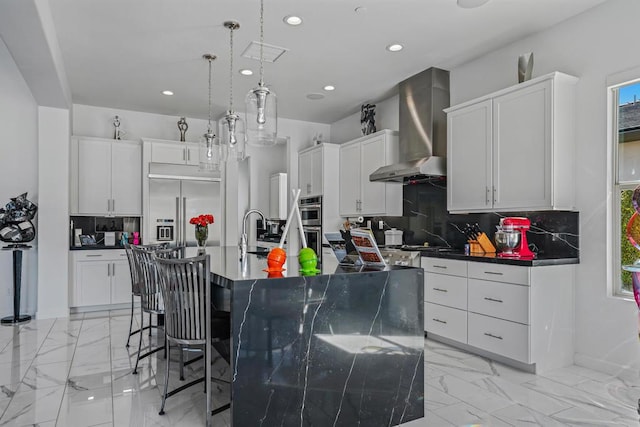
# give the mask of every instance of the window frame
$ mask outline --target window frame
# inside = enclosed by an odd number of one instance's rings
[[[610,156],[608,180],[608,186],[611,195],[607,217],[608,229],[610,229],[607,247],[607,257],[610,261],[608,266],[609,274],[609,296],[634,301],[633,292],[623,289],[621,278],[622,269],[621,252],[621,241],[623,237],[621,219],[621,200],[620,193],[624,190],[633,190],[640,185],[640,180],[634,181],[619,181],[619,135],[618,126],[619,96],[620,88],[631,85],[640,83],[640,68],[607,78],[608,88],[607,92],[608,106],[608,124],[609,146],[608,155]]]

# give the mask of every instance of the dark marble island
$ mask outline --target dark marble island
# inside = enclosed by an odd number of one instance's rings
[[[297,259],[290,257],[283,278],[267,278],[265,257],[249,254],[245,262],[239,263],[237,247],[210,248],[212,277],[217,298],[223,298],[232,318],[231,362],[232,376],[232,426],[388,426],[401,424],[424,417],[424,365],[423,270],[418,268],[388,267],[383,270],[364,270],[322,265],[320,274],[309,277],[300,276],[297,269]]]

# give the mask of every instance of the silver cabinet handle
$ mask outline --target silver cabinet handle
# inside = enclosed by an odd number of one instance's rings
[[[176,196],[176,224],[180,224],[180,198]],[[178,247],[181,243],[181,239],[180,234],[181,234],[181,230],[179,226],[177,226],[176,229],[176,234],[175,238],[176,240],[176,244]]]
[[[439,288],[433,288],[433,290],[440,292],[444,292],[444,293],[448,292],[448,290]]]
[[[112,263],[112,276],[115,276],[116,274],[116,264],[114,263]]]
[[[109,276],[111,276],[111,263],[108,263],[107,266],[108,267],[107,274]]]
[[[186,232],[186,206],[187,198],[183,196],[182,217],[182,224],[183,228],[182,233],[182,243],[185,247],[187,243]]]
[[[485,274],[496,275],[500,275],[500,276],[504,274],[501,272],[484,271]]]
[[[493,191],[493,202],[494,204],[497,203],[496,194],[496,190],[495,186],[492,187]]]
[[[190,162],[190,151],[187,147],[186,149],[187,155],[187,161]]]
[[[101,257],[104,255],[100,254],[87,254],[86,257]]]
[[[115,212],[115,199],[112,199],[112,211]]]
[[[432,320],[439,323],[446,324],[447,324],[447,322],[436,318],[433,318]]]
[[[492,338],[503,340],[504,339],[500,336],[494,335],[490,333],[486,332],[485,331],[484,335]]]
[[[183,149],[183,161],[186,161],[186,149],[187,148]]]
[[[493,298],[489,297],[484,297],[485,300],[494,302],[503,303],[503,300]]]
[[[487,205],[490,204],[490,190],[488,186],[485,187],[486,191],[486,203]]]
[[[109,199],[107,199],[107,212],[110,212],[111,208],[111,200]]]
[[[438,265],[433,265],[434,268],[447,269],[447,267],[446,266]]]

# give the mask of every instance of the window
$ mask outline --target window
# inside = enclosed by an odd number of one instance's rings
[[[631,264],[640,257],[640,252],[627,240],[627,225],[635,210],[632,204],[632,196],[634,191],[640,184],[640,81],[619,86],[613,89],[615,103],[614,124],[616,124],[616,138],[614,146],[614,160],[616,171],[614,186],[614,212],[615,216],[614,257],[614,294],[621,296],[630,296],[633,291],[631,273],[622,270],[621,266]],[[640,220],[635,222],[631,232],[640,236]]]

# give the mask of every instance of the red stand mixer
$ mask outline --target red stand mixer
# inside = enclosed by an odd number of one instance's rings
[[[532,259],[536,256],[528,247],[526,232],[530,229],[531,223],[529,219],[524,217],[505,217],[500,220],[500,225],[496,234],[495,239],[498,246],[502,251],[497,255],[500,257],[526,259]]]

